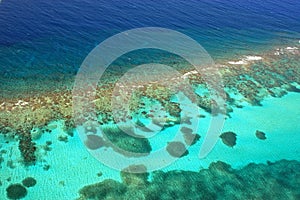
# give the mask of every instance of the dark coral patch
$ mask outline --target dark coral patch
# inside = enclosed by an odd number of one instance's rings
[[[106,142],[107,140],[107,145],[110,146],[116,151],[126,156],[130,157],[143,156],[150,153],[152,149],[152,148],[149,141],[145,138],[138,137],[133,133],[127,134],[130,132],[126,131],[126,132],[120,129],[120,128],[116,126],[112,126],[110,127],[106,127],[102,128],[103,134],[104,132],[104,138]],[[123,129],[125,128],[124,126]]]
[[[189,145],[193,145],[199,140],[201,136],[199,134],[187,133],[183,133],[183,136],[186,144]]]
[[[36,185],[37,181],[32,177],[29,177],[25,178],[22,182],[22,184],[26,187],[32,187]]]
[[[225,132],[221,134],[220,137],[221,138],[223,143],[228,146],[231,147],[235,146],[236,144],[236,138],[237,140],[236,136],[238,136],[233,132]]]
[[[19,145],[18,146],[24,161],[24,162],[26,165],[35,163],[36,162],[36,158],[35,154],[36,148],[35,144],[32,140],[30,134],[25,134],[20,137]]]
[[[147,170],[146,166],[142,165],[130,165],[130,166],[122,170],[121,173],[122,182],[129,186],[142,186],[147,184],[148,183],[147,179],[148,179],[149,174],[147,171]]]
[[[87,148],[89,148],[91,150],[99,149],[100,148],[104,146],[105,146],[105,142],[100,136],[94,135],[88,135],[87,138],[88,139],[84,142]]]
[[[264,132],[257,130],[255,134],[258,139],[263,140],[267,139]]]
[[[171,156],[176,157],[182,157],[188,155],[189,152],[188,151],[185,146],[182,142],[169,142],[166,148],[166,149]]]
[[[20,184],[12,184],[10,185],[6,188],[7,196],[9,199],[19,199],[24,198],[27,194],[27,189],[23,186]]]
[[[179,130],[183,133],[191,133],[194,131],[190,128],[186,127],[183,127]]]
[[[216,161],[218,162],[214,162],[210,164],[209,169],[209,170],[214,171],[219,170],[217,171],[230,172],[232,170],[231,166],[228,164],[221,161]]]
[[[222,199],[299,199],[300,183],[299,185],[300,167],[300,162],[294,161],[281,160],[268,165],[252,163],[240,169],[233,169],[230,165],[220,161],[211,163],[208,169],[202,169],[196,172],[180,170],[176,170],[165,172],[159,170],[152,173],[150,182],[143,183],[146,177],[139,174],[126,174],[125,180],[122,176],[122,183],[111,180],[106,180],[102,182],[86,186],[79,191],[80,199],[144,199],[148,200],[161,199],[203,199],[207,200]]]
[[[82,188],[79,192],[83,199],[106,199],[103,197],[114,197],[110,199],[124,199],[121,197],[123,197],[127,190],[126,186],[123,184],[111,179],[107,179],[102,182],[91,185],[86,186]]]
[[[181,119],[181,123],[187,124],[190,125],[193,123],[191,121],[192,117],[184,117]]]
[[[192,145],[196,143],[200,138],[201,136],[197,134],[193,134],[192,132],[194,131],[190,128],[186,127],[183,127],[180,129],[183,134],[184,139],[186,144],[188,145]]]
[[[288,86],[290,87],[286,90],[293,92],[300,93],[300,89],[295,86],[291,85]]]

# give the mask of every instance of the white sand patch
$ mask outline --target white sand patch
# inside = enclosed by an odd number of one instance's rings
[[[256,61],[264,59],[260,56],[246,56],[245,60],[250,61]]]
[[[276,51],[274,54],[274,55],[279,56],[280,54],[280,52]]]
[[[199,72],[195,70],[192,71],[188,72],[181,76],[181,78],[185,78],[184,79],[189,77],[189,76],[193,74],[197,74]]]
[[[298,50],[298,48],[296,47],[286,47],[286,50],[290,50],[293,51],[294,50]]]
[[[18,100],[18,102],[13,105],[18,106],[25,106],[29,104],[29,103],[22,100]]]
[[[248,62],[253,62],[258,61],[264,59],[260,56],[245,56],[244,58],[238,61],[229,61],[228,64],[235,65],[245,65],[250,63]]]
[[[244,60],[239,60],[241,61],[229,61],[228,64],[235,65],[244,65],[248,63]]]

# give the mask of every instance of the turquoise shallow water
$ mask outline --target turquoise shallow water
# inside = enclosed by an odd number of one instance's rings
[[[297,108],[300,97],[299,93],[291,93],[282,98],[269,98],[262,102],[263,107],[255,107],[248,105],[241,109],[235,110],[231,118],[226,121],[223,131],[234,131],[237,135],[237,145],[233,148],[229,148],[220,141],[206,159],[199,159],[198,156],[202,140],[195,145],[190,147],[188,156],[183,157],[162,170],[162,171],[167,172],[182,170],[192,175],[183,175],[177,181],[184,181],[183,177],[193,176],[197,179],[197,174],[192,174],[192,172],[197,172],[202,169],[207,169],[214,162],[221,161],[229,164],[233,169],[242,169],[250,163],[262,164],[266,164],[266,172],[260,173],[274,173],[267,168],[267,162],[275,162],[283,159],[299,161],[299,148],[298,144],[299,138],[297,123],[299,120],[299,109],[294,109]],[[28,189],[28,193],[25,199],[55,199],[60,198],[69,199],[73,199],[77,198],[79,189],[87,185],[109,179],[121,181],[120,172],[104,165],[90,155],[79,138],[78,134],[75,133],[74,137],[69,137],[67,142],[59,141],[59,136],[66,135],[63,130],[63,123],[58,121],[51,124],[57,124],[55,129],[50,133],[46,133],[39,139],[35,141],[39,149],[37,153],[42,159],[35,166],[24,167],[22,163],[17,162],[20,158],[20,154],[15,141],[9,140],[10,142],[1,145],[2,153],[1,174],[1,196],[6,196],[4,188],[13,183],[19,183],[27,177],[34,177],[37,182],[36,186]],[[151,141],[155,149],[156,143],[160,146],[162,141],[171,141],[177,128],[176,126],[161,132]],[[255,133],[256,129],[263,130],[266,134],[267,139],[264,141],[256,138]],[[209,120],[204,117],[200,127],[199,133],[204,133]],[[257,179],[266,178],[266,185],[275,184],[269,181],[267,175],[257,174]],[[228,178],[225,172],[221,171],[218,173],[225,174],[219,178],[229,185]],[[248,191],[241,190],[240,198],[246,198],[251,196]],[[50,151],[45,150],[47,140],[52,142]],[[270,198],[277,195],[274,191],[266,191]],[[282,162],[283,168],[279,167],[279,171],[292,164]],[[235,191],[227,190],[226,195],[234,195]],[[284,192],[279,193],[287,198],[294,199]],[[298,173],[297,168],[290,174],[296,177]],[[185,190],[182,188],[177,188],[183,191],[178,192],[179,198],[185,198],[180,194]],[[8,139],[1,136],[1,141],[8,141]],[[256,172],[249,172],[251,177]],[[257,168],[256,171],[262,170],[261,168]],[[245,181],[250,177],[245,176]],[[212,187],[210,184],[204,187]],[[255,195],[260,196],[258,191]],[[175,184],[175,188],[180,186]],[[11,165],[9,161],[13,161]],[[5,154],[3,150],[7,151]]]
[[[300,199],[299,121],[300,81],[300,45],[299,2],[294,0],[278,1],[274,0],[253,2],[232,0],[224,2],[218,0],[208,1],[186,1],[174,0],[166,2],[110,1],[72,1],[56,2],[28,1],[24,3],[2,0],[0,4],[0,179],[0,199],[68,199],[144,199],[148,200],[161,199]],[[204,158],[199,158],[200,150],[204,143],[213,115],[214,102],[205,82],[190,64],[181,57],[167,52],[150,49],[131,52],[120,57],[108,68],[97,87],[94,100],[90,92],[87,96],[93,101],[94,110],[88,107],[82,116],[73,113],[74,98],[89,90],[91,86],[86,86],[80,91],[72,92],[75,77],[83,60],[94,47],[109,37],[129,29],[149,26],[169,28],[181,32],[194,39],[204,47],[214,60],[223,80],[227,107],[216,112],[224,115],[225,121],[212,151]],[[170,66],[169,71],[151,76],[155,71],[143,74],[140,78],[126,79],[125,84],[115,84],[125,72],[145,63],[158,63]],[[130,113],[123,113],[127,92],[131,91],[130,86],[136,89],[130,100]],[[196,98],[182,99],[174,95],[188,91],[187,82],[195,94]],[[117,118],[113,118],[111,97],[121,100],[116,108]],[[173,92],[163,86],[164,81],[178,88]],[[97,124],[87,114],[95,110]],[[144,82],[158,77],[158,85],[156,81]],[[129,122],[135,124],[131,128]]]

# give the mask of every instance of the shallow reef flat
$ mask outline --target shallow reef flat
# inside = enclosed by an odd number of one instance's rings
[[[116,83],[120,74],[106,74],[93,93],[94,98],[91,98],[95,112],[99,117],[98,123],[103,124],[115,123],[133,118],[135,114],[155,121],[152,111],[146,108],[145,99],[154,100],[164,108],[169,116],[167,120],[171,123],[164,124],[169,126],[180,122],[181,110],[178,103],[171,101],[175,94],[182,90],[185,85],[179,84],[187,79],[197,93],[197,97],[191,100],[200,108],[207,112],[211,112],[212,106],[209,92],[204,92],[206,85],[201,75],[195,71],[189,71],[189,69],[181,69],[181,75],[177,77],[167,77],[161,82],[143,85],[143,81],[139,80],[128,80],[124,84],[130,85],[130,89],[129,94],[133,93],[133,96],[123,93],[122,87],[117,87],[119,91],[115,90]],[[242,107],[245,102],[253,105],[260,106],[263,99],[269,96],[276,97],[281,97],[289,92],[300,92],[299,86],[300,80],[299,56],[300,52],[298,47],[287,47],[268,52],[260,56],[246,56],[243,63],[225,63],[216,65],[222,75],[224,87],[227,102],[226,111],[220,111],[230,116],[230,113],[234,107]],[[31,134],[32,130],[41,130],[37,132],[43,132],[47,131],[47,124],[56,120],[65,120],[65,130],[71,134],[75,127],[73,118],[72,103],[73,98],[70,83],[68,81],[65,86],[60,87],[56,90],[47,91],[46,86],[34,94],[21,95],[16,93],[14,98],[11,94],[2,96],[0,102],[0,129],[1,133],[8,137],[16,137],[20,142],[20,147],[25,163],[34,163],[36,160],[34,153],[35,149]],[[111,100],[113,95],[119,97],[123,100],[129,101],[130,113],[124,115],[122,104],[120,105],[117,120],[112,113]],[[169,83],[174,89],[172,90],[161,83]],[[3,91],[14,91],[9,86]],[[86,120],[86,116],[82,116],[82,121]],[[78,93],[79,96],[84,94]]]

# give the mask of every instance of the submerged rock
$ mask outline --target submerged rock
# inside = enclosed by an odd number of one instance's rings
[[[185,146],[182,142],[169,142],[166,148],[166,149],[171,156],[176,157],[181,157],[185,156],[189,153]]]
[[[257,130],[255,134],[258,139],[265,140],[266,138],[265,133],[261,131]]]
[[[232,147],[236,145],[236,137],[237,135],[233,132],[225,132],[221,134],[220,137],[221,138],[223,143],[228,146]]]

